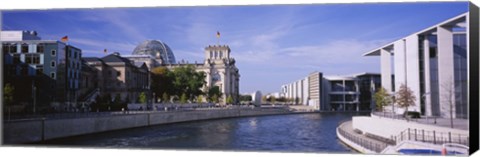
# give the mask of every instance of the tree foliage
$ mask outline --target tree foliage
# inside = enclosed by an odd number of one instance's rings
[[[197,103],[202,103],[203,101],[203,96],[202,95],[198,95],[197,98]]]
[[[408,111],[408,107],[410,106],[414,106],[415,104],[416,98],[413,92],[410,88],[403,84],[401,84],[399,89],[397,93],[395,94],[397,95],[395,99],[395,100],[398,105],[399,106],[405,108],[405,111]]]
[[[203,94],[201,88],[205,85],[205,81],[206,75],[202,72],[196,72],[194,67],[191,65],[186,66],[182,66],[174,68],[172,71],[165,67],[157,67],[152,70],[152,91],[156,93],[163,93],[162,98],[164,103],[169,100],[164,98],[165,92],[168,96],[180,96],[185,93],[187,100],[192,100],[199,95]]]
[[[190,66],[184,66],[178,67],[173,70],[173,83],[174,89],[175,89],[173,93],[176,95],[186,94],[188,100],[193,100],[193,98],[204,93],[202,91],[201,89],[206,82],[205,81],[205,77],[206,77],[205,73],[201,72],[196,72],[193,66],[189,65]]]
[[[15,88],[9,83],[7,83],[4,87],[4,98],[5,106],[14,105],[12,104],[14,101],[14,92]]]
[[[187,97],[185,93],[183,93],[180,98],[180,103],[184,104],[187,103],[188,98]]]
[[[226,103],[229,104],[233,104],[234,102],[233,98],[231,97],[233,96],[228,96],[226,100]]]
[[[219,87],[218,86],[214,86],[212,87],[208,90],[207,97],[208,101],[211,102],[218,103],[219,101],[218,97],[222,95],[222,94]]]
[[[392,104],[393,101],[391,96],[390,95],[386,90],[385,88],[381,87],[374,95],[374,100],[376,104],[376,107],[378,111],[383,111],[384,107],[384,106],[388,106],[388,105]]]
[[[141,92],[138,99],[139,99],[139,102],[142,103],[142,104],[147,102],[147,97],[145,93],[143,92]]]
[[[240,95],[239,99],[241,100],[239,101],[252,101],[252,96],[250,95]]]
[[[275,96],[271,95],[269,98],[269,103],[270,101],[273,105],[276,101],[276,100]]]
[[[165,91],[162,95],[162,103],[167,103],[169,101],[170,97]]]
[[[173,78],[172,79],[173,74],[168,68],[164,67],[157,67],[153,69],[152,68],[152,72],[151,76],[152,80],[151,88],[152,92],[157,93],[155,96],[155,97],[159,97],[160,95],[158,94],[163,93],[172,94],[173,92],[174,91],[172,82]],[[157,100],[156,98],[153,99]]]

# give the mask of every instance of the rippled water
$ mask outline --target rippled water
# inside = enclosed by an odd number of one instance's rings
[[[204,150],[227,150],[250,151],[269,151],[292,152],[353,152],[352,150],[341,143],[337,138],[335,133],[335,129],[341,121],[349,120],[356,113],[313,113],[309,114],[282,115],[236,118],[191,122],[162,125],[108,132],[50,141],[42,144],[51,145],[59,145],[89,147],[95,147],[122,148],[126,147],[135,148],[187,149]]]

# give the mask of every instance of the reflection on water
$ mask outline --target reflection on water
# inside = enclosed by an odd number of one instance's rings
[[[351,149],[345,146],[336,138],[335,129],[340,122],[351,119],[354,113],[313,113],[311,114],[279,115],[273,116],[250,117],[203,121],[171,124],[109,132],[50,141],[43,143],[49,145],[57,145],[78,146],[120,148],[124,147],[147,148],[182,149],[234,150],[255,151],[308,152],[352,152]]]

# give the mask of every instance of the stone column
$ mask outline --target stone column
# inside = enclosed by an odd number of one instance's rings
[[[406,46],[406,56],[406,79],[407,79],[406,83],[407,87],[411,89],[413,93],[416,98],[415,105],[408,108],[409,110],[414,111],[420,112],[421,110],[420,97],[421,99],[420,88],[420,82],[419,55],[419,39],[417,34],[415,34],[407,37],[405,42]]]
[[[450,27],[438,26],[437,30],[438,62],[438,73],[439,89],[440,107],[441,117],[450,117],[450,109],[449,104],[455,102],[455,97],[451,94],[455,94],[454,89],[454,66],[453,43],[453,34]],[[452,107],[453,113],[452,117],[455,117],[455,107],[456,106]]]
[[[423,46],[424,52],[424,75],[425,83],[424,81],[425,89],[425,95],[422,95],[425,97],[421,97],[426,101],[424,101],[425,105],[425,112],[427,116],[432,116],[433,114],[433,110],[431,102],[431,87],[430,64],[430,52],[429,48],[430,48],[429,44],[428,35],[425,35],[423,42],[424,48]]]
[[[392,88],[392,84],[391,59],[391,53],[384,49],[380,49],[381,57],[381,84],[383,88],[385,88],[388,93],[389,93],[393,92]]]

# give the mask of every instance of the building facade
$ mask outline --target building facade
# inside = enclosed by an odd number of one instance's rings
[[[95,68],[97,72],[97,75],[101,76],[97,82],[100,89],[100,93],[105,94],[109,94],[113,98],[119,96],[121,102],[133,103],[137,101],[139,95],[143,92],[147,93],[149,88],[149,70],[146,64],[144,63],[136,65],[130,60],[126,58],[120,56],[117,52],[101,58],[92,57],[88,57],[84,58],[88,65]]]
[[[364,56],[380,56],[381,62],[381,72],[382,86],[392,94],[398,91],[400,85],[405,85],[412,90],[416,98],[415,104],[409,110],[421,112],[423,115],[432,116],[463,118],[467,118],[468,114],[468,83],[467,58],[469,41],[468,38],[468,12],[452,18],[398,40],[365,53]],[[394,79],[390,76],[394,74]],[[449,114],[452,110],[452,115]]]
[[[230,96],[233,98],[234,102],[238,102],[239,98],[239,82],[240,76],[239,71],[235,64],[235,59],[230,56],[231,50],[228,46],[224,45],[209,45],[204,49],[205,58],[204,63],[193,63],[181,62],[177,64],[169,64],[165,65],[168,69],[173,69],[180,66],[185,66],[192,65],[197,72],[202,72],[206,74],[206,83],[203,89],[207,90],[215,86],[219,87],[219,88],[222,93],[222,103],[226,103],[226,98]]]
[[[32,37],[38,35],[35,33],[25,33],[25,31],[2,31],[2,36],[6,36],[13,41],[7,41],[2,39],[2,52],[4,56],[4,74],[6,83],[12,83],[16,90],[15,95],[18,101],[25,101],[24,103],[34,106],[40,110],[47,110],[53,107],[57,110],[64,110],[71,111],[78,103],[80,74],[82,69],[81,62],[82,51],[78,48],[59,41],[47,40],[39,40],[41,37]]]
[[[310,106],[317,110],[328,111],[371,111],[375,106],[373,99],[373,94],[377,91],[380,86],[380,74],[368,73],[363,73],[350,76],[323,76],[323,73],[317,72],[313,72],[304,78],[288,84],[282,85],[280,94],[286,98],[292,100],[297,105],[305,105]]]

